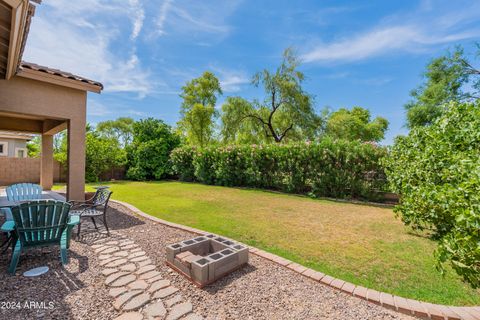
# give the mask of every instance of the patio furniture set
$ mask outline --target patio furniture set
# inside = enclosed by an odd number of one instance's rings
[[[72,230],[74,226],[78,226],[77,237],[80,236],[82,218],[90,218],[98,231],[95,218],[103,218],[103,223],[109,235],[106,217],[108,202],[112,192],[105,187],[98,188],[93,197],[85,201],[76,201],[66,202],[64,198],[54,192],[45,192],[39,185],[28,183],[13,184],[6,188],[6,196],[0,197],[0,210],[6,219],[1,227],[0,231],[6,234],[6,239],[2,245],[5,252],[11,246],[12,254],[8,272],[14,275],[22,251],[34,247],[60,245],[60,257],[62,264],[68,264],[68,252]]]
[[[5,222],[1,226],[0,231],[6,234],[6,239],[2,245],[5,253],[11,246],[12,252],[8,272],[14,275],[22,252],[30,248],[59,245],[60,249],[60,260],[63,265],[68,264],[68,251],[73,228],[77,226],[76,236],[80,239],[81,227],[81,219],[90,219],[98,232],[96,218],[101,218],[108,235],[110,235],[106,217],[109,199],[112,193],[107,187],[98,187],[93,197],[85,201],[67,201],[57,193],[43,191],[40,185],[28,183],[13,184],[6,188],[6,196],[0,196],[0,212],[5,216]],[[166,247],[166,260],[167,265],[187,278],[200,288],[219,279],[225,275],[248,264],[248,248],[242,244],[210,234],[172,244]]]

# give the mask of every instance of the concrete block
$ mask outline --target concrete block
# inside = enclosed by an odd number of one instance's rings
[[[248,247],[239,244],[235,244],[229,247],[231,248],[238,252],[239,262],[239,264],[243,264],[248,263],[249,259],[249,252]]]
[[[175,243],[175,244],[168,245],[166,248],[166,258],[169,262],[173,263],[175,256],[182,251],[183,245],[179,243]]]
[[[209,267],[211,260],[207,257],[202,257],[201,259],[194,261],[192,261],[191,266],[191,275],[192,279],[201,285],[202,285],[206,284],[209,280]]]
[[[198,236],[198,237],[167,246],[167,261],[173,265],[178,270],[191,278],[196,283],[201,286],[216,280],[228,273],[247,263],[249,250],[247,246],[226,238],[211,234],[204,236]]]
[[[210,252],[217,252],[226,249],[227,247],[228,246],[221,242],[225,239],[217,237],[219,238],[211,239],[210,242]]]

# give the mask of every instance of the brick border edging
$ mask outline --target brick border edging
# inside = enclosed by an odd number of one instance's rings
[[[315,281],[339,290],[343,292],[401,313],[425,319],[442,320],[480,320],[480,306],[470,307],[465,307],[449,306],[429,303],[401,297],[355,285],[303,266],[299,264],[273,254],[254,247],[249,246],[249,252],[278,264]],[[205,235],[210,233],[197,229],[183,225],[174,223],[155,217],[143,212],[131,204],[121,201],[112,199],[111,201],[120,204],[138,215],[158,223],[174,228],[200,235]]]

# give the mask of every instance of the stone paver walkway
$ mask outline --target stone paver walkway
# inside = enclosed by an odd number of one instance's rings
[[[103,238],[94,241],[92,247],[100,260],[100,264],[103,268],[102,273],[105,277],[105,285],[110,288],[109,294],[112,298],[114,308],[123,313],[115,319],[122,320],[162,319],[175,320],[183,318],[194,320],[204,318],[194,312],[191,302],[185,300],[177,288],[171,285],[169,279],[164,279],[151,260],[142,249],[131,240],[115,232],[111,232],[111,237]]]

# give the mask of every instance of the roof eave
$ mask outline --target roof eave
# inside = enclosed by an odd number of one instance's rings
[[[72,79],[60,77],[58,76],[49,74],[41,71],[30,69],[23,68],[23,69],[18,70],[17,75],[18,76],[39,81],[45,82],[61,86],[67,87],[84,91],[88,91],[98,93],[100,93],[103,88],[100,86]]]
[[[7,80],[11,78],[16,74],[21,58],[21,54],[23,50],[24,41],[27,30],[26,26],[29,14],[30,3],[29,0],[5,0],[7,4],[12,7],[11,29],[10,36],[6,73],[5,77]],[[33,9],[30,9],[30,14],[33,14]]]

